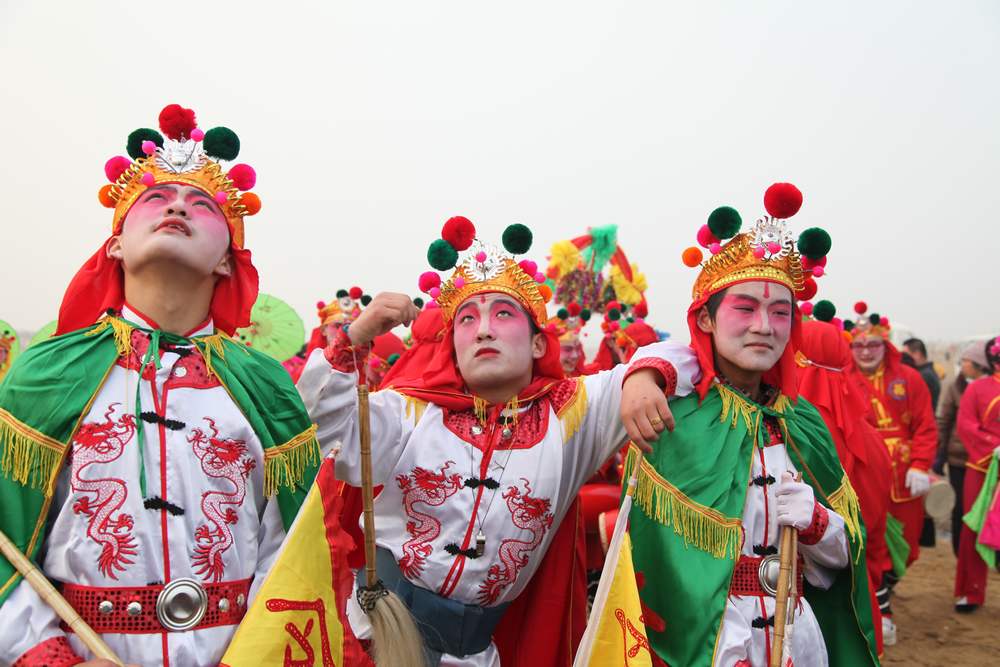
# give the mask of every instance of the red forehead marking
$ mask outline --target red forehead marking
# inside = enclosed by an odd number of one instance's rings
[[[769,283],[765,281],[763,296],[765,298],[769,298],[770,294]]]
[[[480,303],[485,305],[486,301],[485,295],[481,295],[480,298]]]

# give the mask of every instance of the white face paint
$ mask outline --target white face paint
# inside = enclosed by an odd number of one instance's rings
[[[851,350],[856,364],[863,373],[870,374],[876,372],[883,362],[885,354],[885,342],[879,335],[861,334],[851,342]]]
[[[765,281],[754,281],[734,285],[727,289],[713,320],[704,308],[699,314],[698,325],[703,331],[712,334],[716,354],[724,360],[744,371],[757,372],[767,371],[774,367],[783,354],[789,340],[792,326],[793,306],[791,291],[785,286]]]

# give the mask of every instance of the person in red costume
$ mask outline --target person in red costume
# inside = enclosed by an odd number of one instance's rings
[[[991,374],[980,378],[969,385],[962,397],[959,409],[956,426],[958,434],[968,453],[963,491],[964,507],[971,507],[980,493],[992,457],[1000,455],[1000,336],[985,342],[986,357],[991,369]],[[974,611],[985,602],[987,579],[987,565],[978,554],[975,547],[977,536],[968,526],[963,525],[960,537],[955,586],[956,611],[966,613]]]
[[[881,437],[866,418],[868,412],[866,397],[847,376],[852,364],[851,351],[842,332],[828,321],[835,312],[832,304],[820,300],[813,311],[817,320],[803,323],[798,391],[818,409],[830,431],[843,466],[858,496],[867,535],[866,556],[878,650],[882,651],[882,633],[881,614],[875,592],[881,583],[884,565],[889,558],[885,538],[885,527],[890,498],[889,494],[892,478],[891,463]]]
[[[851,349],[855,365],[850,375],[866,397],[870,414],[890,456],[892,467],[889,512],[903,525],[903,533],[910,550],[907,565],[912,563],[919,557],[919,538],[923,527],[924,513],[922,498],[930,488],[930,470],[937,448],[937,428],[928,388],[918,371],[902,363],[900,352],[889,340],[890,321],[874,312],[866,317],[867,305],[859,301],[854,307],[859,316],[857,322],[846,325],[852,338]],[[890,595],[897,579],[887,558],[883,572],[883,588]],[[895,624],[890,620],[883,624],[887,645],[894,643]],[[891,615],[883,608],[884,617]]]

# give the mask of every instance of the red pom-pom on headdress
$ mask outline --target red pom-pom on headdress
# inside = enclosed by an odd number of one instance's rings
[[[462,216],[455,216],[446,221],[442,229],[441,237],[451,245],[455,250],[460,252],[469,248],[472,244],[475,238],[476,232],[474,225],[470,220]]]
[[[773,218],[786,219],[793,216],[800,210],[803,200],[803,196],[800,190],[794,185],[790,183],[775,183],[768,188],[764,196],[764,207]]]
[[[256,174],[254,169],[248,164],[237,164],[232,167],[226,175],[233,183],[236,188],[242,191],[250,190],[255,186],[256,180]]]
[[[636,317],[643,318],[648,316],[648,303],[644,300],[635,305],[633,309],[633,313]]]
[[[867,312],[868,306],[865,301],[859,301],[854,304],[854,310],[858,315],[862,315]]]
[[[580,304],[575,302],[570,302],[566,307],[569,315],[574,317],[579,316],[582,310]]]
[[[349,294],[350,298],[356,300],[361,298],[363,294],[363,290],[358,286],[350,287]]]
[[[163,108],[159,115],[159,125],[162,132],[169,138],[178,141],[190,137],[192,131],[197,125],[194,111],[190,109],[186,109],[177,104],[170,104]]]
[[[818,288],[814,279],[810,277],[805,279],[802,289],[795,294],[796,299],[800,301],[807,301],[812,299],[816,295]]]

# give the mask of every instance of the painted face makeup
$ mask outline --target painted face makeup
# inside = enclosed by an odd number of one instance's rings
[[[734,285],[728,289],[720,304],[711,327],[716,353],[730,363],[746,371],[763,372],[772,369],[781,357],[790,338],[793,313],[792,295],[788,287],[763,281],[755,281]]]
[[[230,246],[230,231],[224,215],[216,202],[206,193],[195,187],[172,184],[166,184],[150,188],[140,196],[127,215],[119,239],[122,252],[122,260],[128,270],[136,270],[146,263],[166,260],[172,261],[208,275],[214,272]]]
[[[863,373],[870,374],[876,372],[883,362],[885,354],[885,344],[882,338],[878,336],[863,335],[856,338],[851,344],[851,350],[856,363],[858,367]]]
[[[457,309],[454,319],[454,347],[459,370],[471,391],[478,394],[493,388],[521,382],[525,385],[530,382],[534,359],[541,356],[544,350],[538,351],[528,314],[510,297],[498,292],[471,297]]]
[[[560,345],[560,359],[563,370],[567,373],[572,373],[576,371],[578,362],[580,358],[580,350],[577,344],[569,343],[564,343]]]

